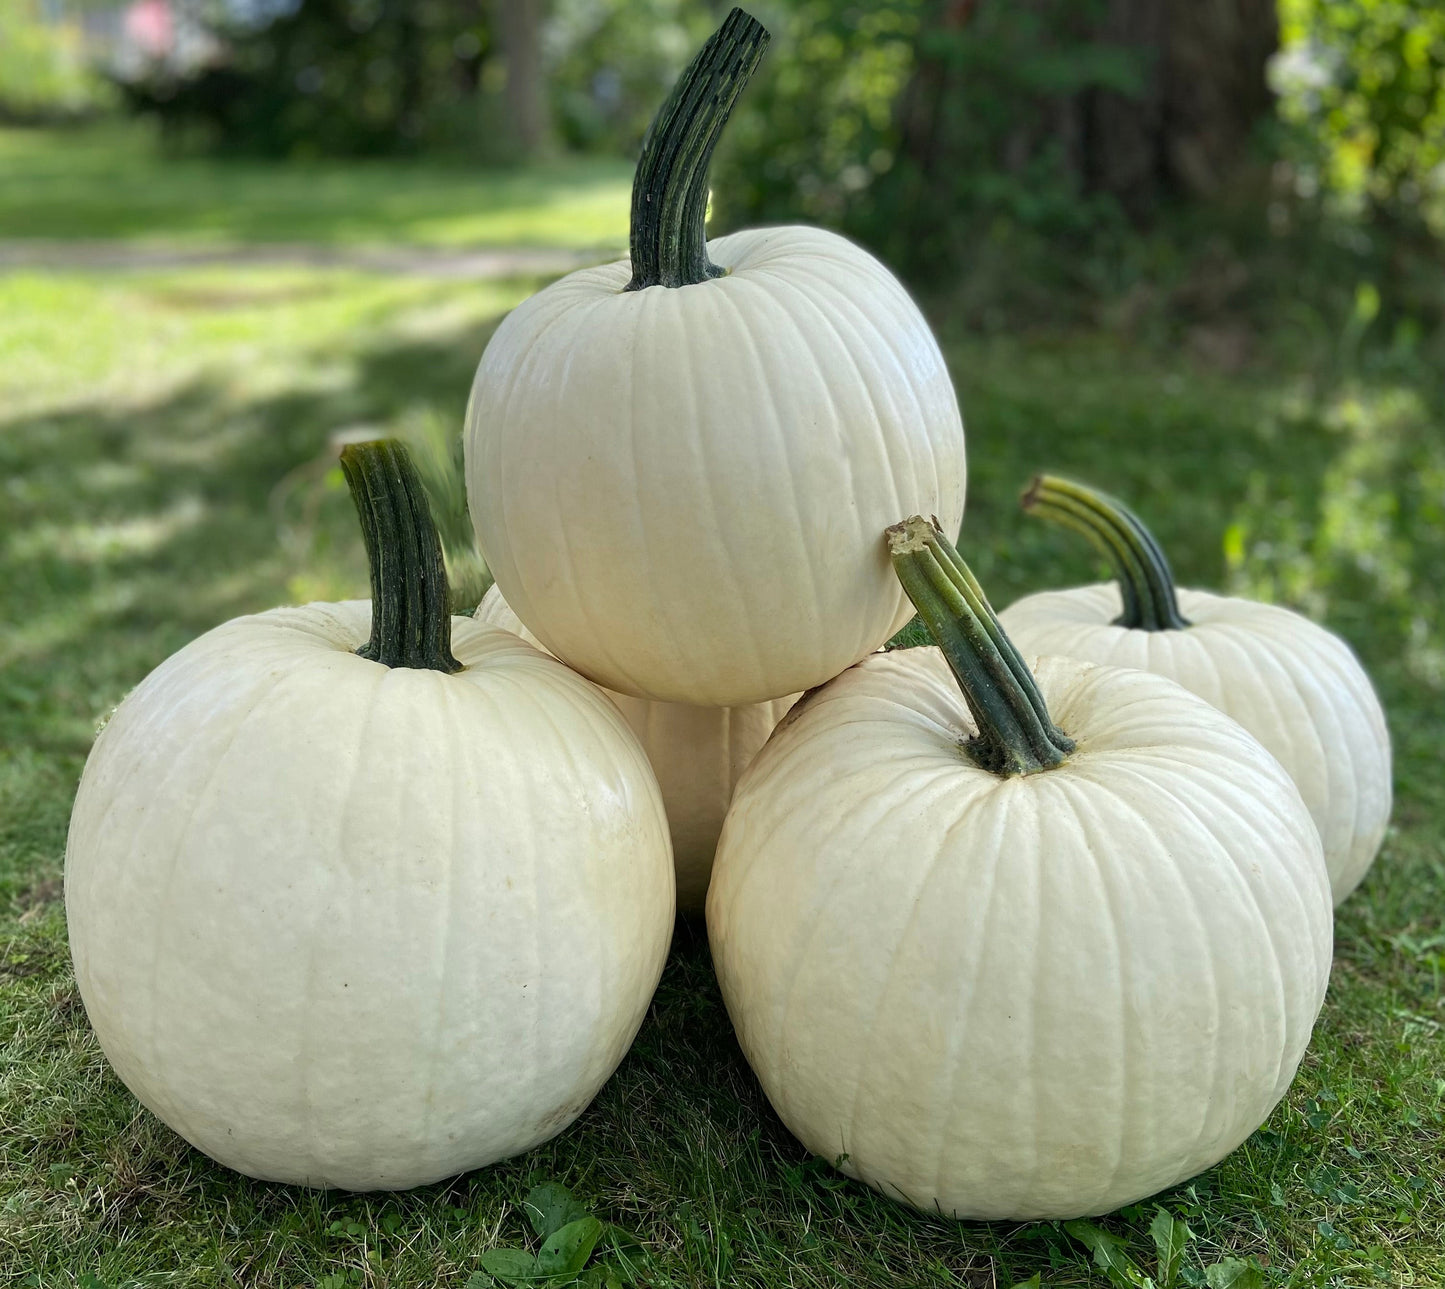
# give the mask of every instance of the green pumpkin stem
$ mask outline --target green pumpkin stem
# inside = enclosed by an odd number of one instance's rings
[[[406,447],[394,439],[347,445],[341,452],[341,465],[358,512],[369,562],[373,612],[370,640],[355,651],[358,655],[390,667],[425,668],[450,673],[463,669],[451,652],[451,623],[448,587],[441,545],[421,479]]]
[[[704,228],[708,196],[707,171],[715,148],[734,105],[760,61],[771,35],[745,11],[735,7],[680,77],[653,119],[644,139],[632,191],[630,247],[633,276],[626,289],[637,290],[652,286],[682,287],[722,276],[727,271],[709,261]]]
[[[1039,772],[1061,765],[1076,744],[1053,723],[1034,678],[1003,629],[974,575],[936,524],[917,516],[885,530],[894,569],[924,624],[956,676],[979,733],[968,745],[968,752],[981,768],[1002,776]]]
[[[1128,628],[1156,631],[1182,629],[1191,625],[1179,608],[1172,575],[1165,553],[1143,523],[1121,503],[1084,485],[1055,476],[1041,475],[1035,477],[1020,500],[1024,511],[1084,534],[1109,561],[1120,589],[1124,610],[1115,623]]]

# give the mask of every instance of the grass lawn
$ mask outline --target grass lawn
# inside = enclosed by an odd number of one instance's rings
[[[520,1202],[532,1184],[559,1181],[596,1214],[636,1234],[637,1283],[655,1286],[994,1286],[1104,1283],[1084,1246],[1055,1224],[960,1224],[914,1215],[809,1159],[770,1112],[733,1041],[698,928],[681,925],[663,984],[633,1051],[580,1122],[552,1143],[509,1163],[407,1195],[352,1197],[251,1182],[210,1163],[136,1106],[92,1041],[69,969],[59,880],[70,800],[97,723],[147,671],[193,636],[230,616],[282,602],[366,594],[366,569],[350,503],[333,467],[332,434],[362,425],[400,433],[435,449],[428,458],[454,533],[456,488],[446,486],[447,438],[458,427],[473,366],[497,317],[534,285],[397,280],[338,271],[237,269],[185,273],[0,274],[0,1004],[0,1286],[465,1287],[486,1249],[535,1243]],[[1389,707],[1396,754],[1396,820],[1375,870],[1339,915],[1333,984],[1311,1050],[1289,1097],[1234,1157],[1157,1201],[1194,1231],[1182,1283],[1226,1285],[1221,1259],[1250,1258],[1268,1285],[1348,1286],[1445,1284],[1445,786],[1439,771],[1445,693],[1445,440],[1426,370],[1402,364],[1327,384],[1282,362],[1227,375],[1099,334],[991,342],[952,333],[943,327],[969,424],[972,477],[963,548],[996,601],[1099,573],[1083,545],[1016,512],[1016,491],[1039,466],[1074,472],[1134,502],[1168,548],[1182,583],[1225,587],[1302,605],[1344,634],[1365,659]],[[1152,1275],[1151,1201],[1102,1222]],[[401,216],[399,238],[472,217],[462,179],[424,215]],[[207,233],[205,201],[167,198],[167,232]],[[279,197],[221,232],[261,236],[283,224]],[[391,234],[381,215],[348,224],[339,203],[327,236]],[[0,183],[0,226],[17,232],[28,198]],[[140,186],[120,206],[141,230]],[[481,589],[458,549],[464,584]]]
[[[343,245],[618,247],[625,245],[631,178],[630,164],[606,159],[562,159],[546,166],[512,170],[401,162],[220,162],[203,158],[168,159],[161,154],[149,132],[135,123],[109,123],[80,130],[0,129],[0,238],[121,238],[196,247],[249,242],[324,242]]]

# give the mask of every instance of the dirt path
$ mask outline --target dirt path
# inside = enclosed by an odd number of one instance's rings
[[[86,241],[39,239],[0,239],[0,272],[25,269],[149,271],[212,266],[262,267],[293,266],[448,279],[476,279],[558,274],[615,257],[607,248],[578,251],[555,248],[523,248],[513,247],[462,249],[414,247],[342,247],[314,244],[251,244],[214,247],[196,247],[116,241]]]

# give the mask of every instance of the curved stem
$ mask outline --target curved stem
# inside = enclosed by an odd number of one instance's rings
[[[1037,475],[1021,498],[1023,511],[1054,521],[1086,536],[1111,564],[1121,592],[1124,610],[1115,623],[1124,627],[1152,631],[1182,629],[1191,625],[1179,609],[1172,574],[1163,550],[1143,523],[1121,503],[1084,485],[1055,476]]]
[[[726,273],[708,259],[705,232],[708,193],[707,172],[714,149],[734,105],[760,61],[771,35],[745,11],[735,7],[679,78],[650,125],[643,143],[632,192],[630,246],[633,276],[626,290],[638,290],[657,285],[677,287],[700,283]]]
[[[892,562],[903,587],[958,680],[979,732],[967,749],[981,768],[1000,775],[1026,774],[1052,768],[1062,763],[1076,744],[1054,724],[1032,674],[1005,633],[972,572],[935,523],[916,516],[885,530]]]
[[[355,652],[389,667],[425,668],[450,673],[463,669],[452,653],[448,586],[440,541],[419,475],[405,446],[396,440],[379,440],[345,446],[340,461],[356,507],[369,560],[373,610],[371,638]]]

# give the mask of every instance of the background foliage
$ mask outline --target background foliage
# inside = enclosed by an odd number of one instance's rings
[[[1229,308],[1295,309],[1302,295],[1337,325],[1354,309],[1357,286],[1375,291],[1385,320],[1432,334],[1441,319],[1438,234],[1445,222],[1445,10],[1434,0],[1281,0],[1271,80],[1281,96],[1279,113],[1262,112],[1227,184],[1206,192],[1162,173],[1180,141],[1162,138],[1125,182],[1107,172],[1119,163],[1098,141],[1183,110],[1160,97],[1194,70],[1140,14],[1163,13],[1189,36],[1187,15],[1219,9],[1166,0],[1130,5],[1117,0],[760,0],[756,11],[774,33],[773,45],[726,138],[714,170],[714,228],[799,218],[831,225],[875,249],[920,287],[955,296],[957,310],[985,329],[1120,316],[1154,328],[1199,322],[1200,280],[1227,258],[1248,276],[1248,290],[1215,289]],[[206,0],[216,13],[225,55],[181,75],[162,67],[127,85],[131,106],[164,122],[172,146],[285,157],[424,154],[475,164],[516,160],[499,91],[510,71],[488,0],[307,0],[234,9]],[[659,95],[726,6],[718,0],[551,0],[541,20],[542,84],[554,149],[632,156]],[[1267,10],[1270,0],[1233,0],[1241,12]],[[1202,63],[1227,64],[1238,53],[1225,47]]]
[[[715,26],[726,6],[702,4],[695,0],[554,0],[547,34],[548,90],[561,141],[569,148],[634,156],[651,116],[676,75]]]
[[[72,22],[46,23],[40,21],[40,0],[6,0],[0,7],[0,121],[23,122],[55,121],[89,115],[112,104],[115,96],[87,60],[79,28]]]
[[[839,227],[915,272],[958,260],[961,249],[998,223],[1066,239],[1086,233],[1103,236],[1119,217],[1115,204],[1084,193],[1054,126],[1062,101],[1094,88],[1111,88],[1127,95],[1141,85],[1141,53],[1094,39],[1087,25],[1101,7],[1096,0],[1053,0],[1025,5],[980,4],[957,26],[935,22],[937,7],[917,0],[848,4],[811,0],[781,12],[775,59],[744,103],[717,183],[722,219],[737,224],[798,217]],[[946,163],[929,167],[900,148],[909,117],[927,113],[930,150],[947,155]],[[923,102],[930,79],[949,82],[936,102]]]
[[[257,22],[218,13],[213,25],[227,53],[182,75],[163,65],[126,84],[132,108],[157,115],[174,139],[223,151],[294,157],[405,153],[475,142],[485,128],[482,118],[468,119],[463,105],[475,95],[488,36],[479,5],[458,5],[446,0],[309,0]]]
[[[180,74],[160,65],[128,85],[131,105],[165,122],[175,143],[227,152],[287,157],[431,153],[492,162],[519,160],[498,91],[507,76],[494,10],[485,0],[305,0],[273,12],[217,8],[212,23],[224,45],[224,56]],[[541,35],[545,61],[545,94],[559,147],[621,155],[634,153],[660,97],[715,22],[713,7],[695,0],[553,0]]]
[[[1426,222],[1437,234],[1445,231],[1445,8],[1435,0],[1280,0],[1280,12],[1287,53],[1275,70],[1285,118],[1299,127],[1307,153],[1300,173],[1306,192],[1322,187],[1348,210]]]

